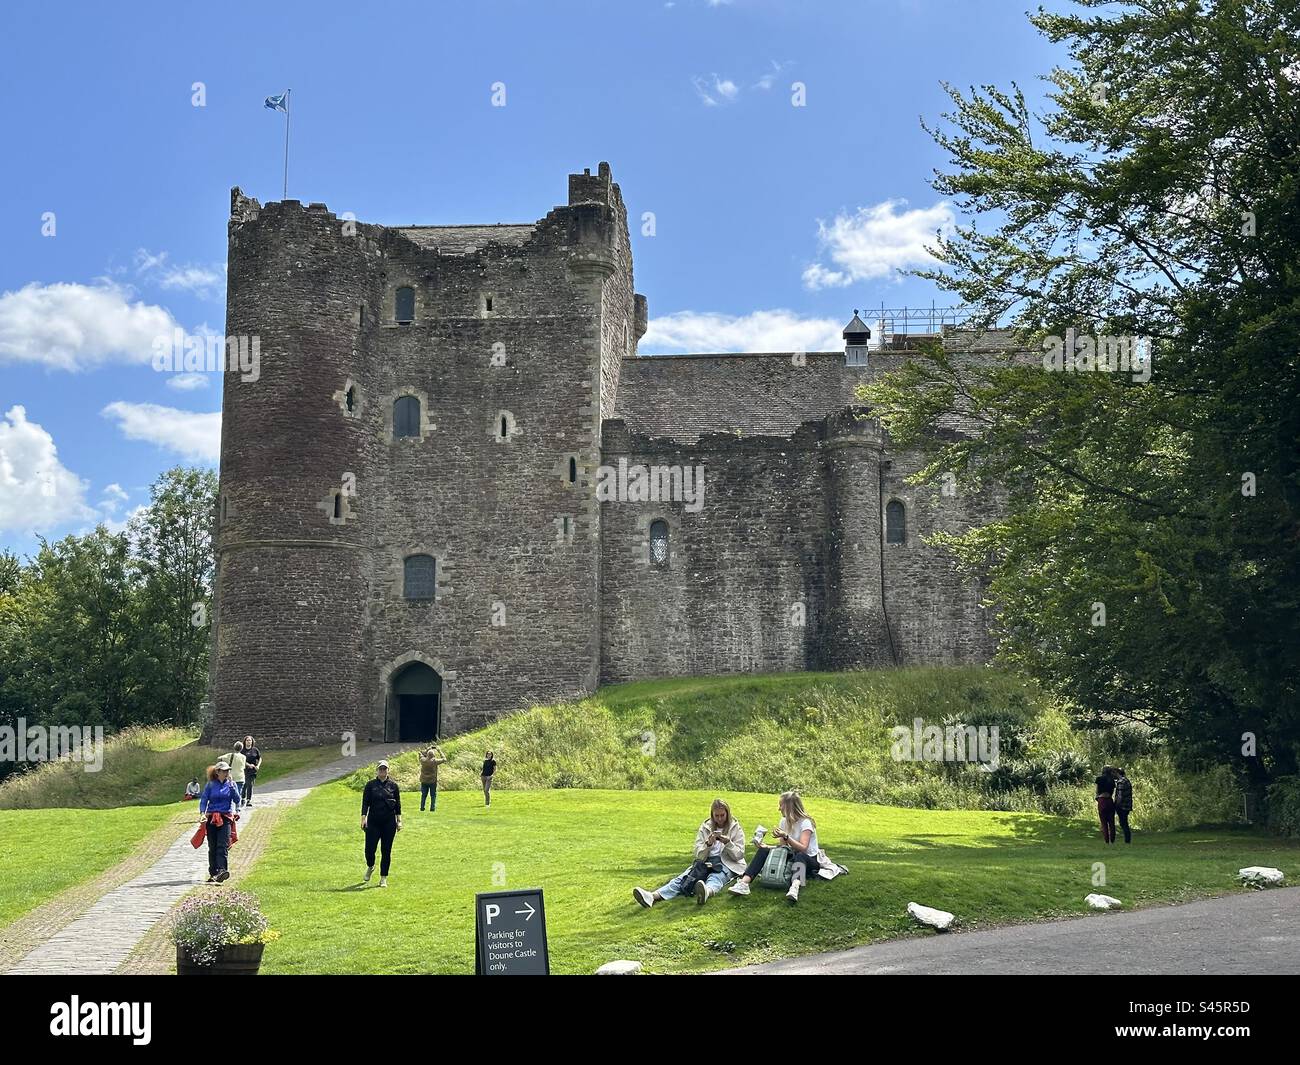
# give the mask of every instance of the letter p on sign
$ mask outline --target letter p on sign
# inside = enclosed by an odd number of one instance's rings
[[[499,915],[500,911],[500,905],[488,903],[485,908],[485,913],[488,925],[491,925],[494,917]]]

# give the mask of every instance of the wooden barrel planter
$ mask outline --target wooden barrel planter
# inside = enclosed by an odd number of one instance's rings
[[[259,970],[265,943],[229,945],[220,949],[214,962],[209,965],[201,965],[193,961],[184,947],[177,944],[177,975],[256,975]]]

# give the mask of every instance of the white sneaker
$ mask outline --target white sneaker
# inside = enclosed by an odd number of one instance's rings
[[[381,877],[379,887],[384,888],[388,887],[387,877]]]
[[[635,887],[632,892],[635,900],[642,906],[649,909],[654,903],[654,899],[653,894],[640,887]]]
[[[730,893],[741,896],[747,896],[751,894],[750,888],[749,884],[742,880],[739,880],[728,889]]]
[[[374,866],[368,866],[363,878],[363,882],[369,882],[374,870]]]
[[[796,904],[798,901],[801,883],[797,880],[793,880],[786,896],[787,900],[792,904]]]
[[[697,881],[694,890],[694,894],[698,905],[703,905],[714,892],[702,881]]]

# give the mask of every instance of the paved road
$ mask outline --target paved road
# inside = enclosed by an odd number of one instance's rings
[[[730,970],[730,974],[1044,974],[1082,974],[1106,972],[1136,974],[1300,974],[1300,887],[1243,892],[1227,897],[1128,912],[1108,912],[1080,918],[967,933],[937,934]]]
[[[11,974],[112,974],[146,934],[187,893],[207,879],[207,846],[196,849],[189,843],[198,822],[196,813],[166,853],[145,872],[104,895],[81,915],[31,951],[7,972]],[[257,784],[254,807],[243,812],[244,825],[252,821],[259,807],[296,804],[315,786],[350,773],[382,757],[391,757],[412,744],[360,746],[355,756]]]

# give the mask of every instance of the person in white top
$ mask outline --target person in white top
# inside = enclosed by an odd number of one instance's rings
[[[744,831],[739,822],[732,816],[729,805],[720,798],[713,800],[709,819],[702,823],[697,832],[692,866],[653,892],[640,887],[633,888],[634,899],[641,905],[647,908],[658,902],[693,893],[699,905],[724,887],[728,881],[743,872],[745,847]]]
[[[793,904],[797,902],[802,888],[820,867],[820,853],[815,822],[807,813],[798,792],[793,790],[782,793],[779,799],[780,820],[774,834],[778,846],[787,848],[791,853],[794,876],[786,898]],[[750,883],[762,870],[769,852],[774,848],[760,843],[755,857],[748,865],[743,875],[729,890],[733,894],[744,896],[750,894]]]

